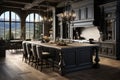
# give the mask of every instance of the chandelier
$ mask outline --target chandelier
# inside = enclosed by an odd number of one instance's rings
[[[65,4],[65,8],[63,13],[60,14],[62,15],[60,15],[63,21],[73,21],[76,17],[76,15],[74,11],[71,7],[70,5],[70,1],[68,0],[66,0]]]
[[[64,8],[65,8],[63,12],[63,13],[60,14],[60,16],[61,20],[67,24],[68,30],[68,34],[67,32],[68,36],[68,39],[71,44],[71,42],[70,29],[71,24],[70,26],[72,20],[73,21],[76,17],[76,15],[74,11],[71,6],[71,2],[73,1],[67,0],[66,0]]]
[[[48,16],[48,12],[45,14],[47,15],[43,17],[43,21],[46,22],[52,22],[53,20],[54,19],[50,16]]]
[[[52,12],[49,11],[49,2],[48,4],[47,0],[46,1],[46,7],[47,5],[46,13],[43,18],[43,21],[46,22],[52,22],[53,20],[52,16]]]

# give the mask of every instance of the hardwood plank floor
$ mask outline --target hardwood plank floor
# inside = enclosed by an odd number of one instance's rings
[[[44,68],[42,72],[39,72],[41,71],[36,69],[32,66],[27,64],[28,63],[22,62],[22,55],[20,52],[12,53],[8,52],[10,51],[6,51],[6,58],[4,59],[0,59],[0,80],[120,80],[120,61],[118,60],[109,59],[109,58],[100,57],[100,68],[98,69],[88,69],[75,72],[70,73],[65,75],[66,76],[61,76],[60,74],[55,71],[54,71],[50,68]]]

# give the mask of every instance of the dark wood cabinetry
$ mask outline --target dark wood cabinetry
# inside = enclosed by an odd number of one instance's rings
[[[77,38],[79,37],[78,34],[80,35],[81,31],[79,31],[86,27],[93,27],[94,26],[93,21],[94,23],[94,0],[83,0],[81,1],[80,1],[76,3],[72,4],[72,7],[75,12],[76,16],[75,20],[71,22],[70,30],[71,28],[70,32],[71,30],[70,34],[72,39],[80,39],[81,38]],[[76,38],[74,37],[76,36],[78,37]]]
[[[105,17],[105,24],[104,24],[106,27],[106,32],[107,30],[106,35],[106,40],[115,40],[115,29],[116,25],[115,22],[116,24],[115,17],[115,10],[111,10],[109,11],[105,11],[104,15]]]
[[[104,41],[104,42],[99,43],[101,44],[100,53],[101,56],[112,58],[116,59],[115,47],[115,43],[111,42]]]
[[[5,41],[4,40],[0,40],[0,57],[5,57]]]
[[[97,68],[98,66],[99,68],[99,62],[98,49],[98,45],[94,44],[80,43],[82,44],[74,43],[68,44],[65,46],[64,44],[64,46],[56,44],[45,43],[41,43],[38,41],[25,41],[22,43],[28,43],[36,45],[43,46],[43,49],[46,48],[48,49],[48,52],[52,53],[50,54],[54,56],[55,67],[57,67],[58,68],[60,73],[62,74],[60,75],[63,75],[70,72],[82,70],[83,69],[92,68],[93,66]],[[93,54],[95,54],[95,57],[93,57]]]
[[[94,1],[92,0],[88,0],[86,1],[81,1],[77,3],[74,3],[72,6],[76,14],[76,17],[74,21],[79,21],[91,19],[94,19]]]
[[[65,68],[64,71],[65,73],[73,71],[81,70],[82,69],[89,68],[93,66],[92,53],[93,53],[92,50],[93,52],[92,47],[78,47],[76,48],[67,48],[62,50],[62,52],[64,59],[64,64],[65,62],[64,67]]]
[[[100,17],[103,17],[104,20],[102,21],[104,29],[102,32],[101,39],[102,37],[102,40],[100,44],[101,44],[100,55],[112,58],[117,58],[116,53],[116,36],[117,38],[116,33],[117,35],[116,30],[116,2],[109,2],[111,3],[107,3],[100,6],[102,14],[104,15]]]

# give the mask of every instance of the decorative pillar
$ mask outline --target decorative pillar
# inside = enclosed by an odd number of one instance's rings
[[[63,37],[63,28],[62,24],[63,24],[61,19],[60,24],[60,37],[62,41]]]
[[[53,14],[53,41],[57,40],[56,39],[56,12],[55,7],[52,8]]]
[[[59,14],[57,15],[59,22],[59,24],[58,22],[60,29],[60,38],[62,41],[63,37],[63,21],[61,17],[61,14]]]
[[[24,40],[25,40],[25,39],[26,35],[25,37],[26,33],[25,26],[25,21],[23,20],[21,20],[21,39]]]
[[[25,40],[26,36],[26,32],[25,23],[26,14],[25,16],[26,13],[23,11],[21,14],[21,39],[24,40]]]
[[[46,35],[45,34],[45,24],[43,19],[43,35],[42,36]]]
[[[70,38],[72,41],[73,37],[73,25],[71,23],[70,28]]]

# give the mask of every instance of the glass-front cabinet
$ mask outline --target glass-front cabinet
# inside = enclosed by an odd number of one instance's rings
[[[106,40],[109,40],[114,41],[115,39],[115,29],[116,25],[115,16],[115,11],[109,11],[111,12],[106,12],[104,13],[105,17],[105,24],[107,32]]]
[[[100,43],[100,55],[103,56],[107,57],[114,58],[116,59],[117,55],[116,54],[116,2],[109,2],[111,3],[107,3],[100,6],[101,9],[101,13],[104,15],[100,17],[103,17],[103,20],[101,21],[103,25],[102,28],[103,26],[102,30],[103,28],[101,36],[102,41]]]

